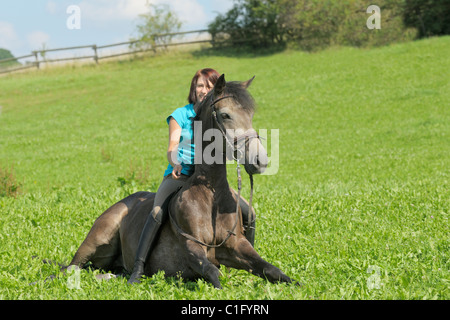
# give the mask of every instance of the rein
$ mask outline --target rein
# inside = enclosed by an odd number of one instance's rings
[[[197,239],[191,235],[183,231],[178,225],[169,212],[170,219],[173,225],[179,234],[188,239],[196,243],[209,248],[218,248],[222,246],[232,235],[236,236],[235,230],[237,226],[239,219],[239,203],[241,196],[242,183],[241,170],[240,165],[239,158],[234,155],[235,152],[240,151],[234,147],[240,141],[247,138],[259,138],[259,136],[254,130],[249,134],[242,134],[234,138],[234,143],[232,144],[228,138],[224,129],[218,120],[217,115],[215,108],[215,104],[222,100],[228,98],[232,98],[232,96],[224,96],[215,100],[211,103],[210,108],[212,108],[212,114],[213,118],[216,122],[227,144],[232,148],[233,152],[233,158],[237,163],[238,195],[236,201],[236,208],[235,212],[236,216],[235,222],[231,230],[227,230],[228,233],[224,240],[220,244],[214,245],[208,244],[201,241]],[[252,207],[253,193],[254,188],[253,179],[253,175],[249,175],[251,188],[250,192],[249,203],[249,211],[247,224],[247,228],[251,228]]]

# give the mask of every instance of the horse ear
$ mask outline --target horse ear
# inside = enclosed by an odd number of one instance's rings
[[[255,76],[252,77],[252,78],[247,81],[243,82],[242,81],[242,86],[246,89],[250,86],[255,78]]]
[[[216,82],[214,88],[214,96],[216,97],[220,96],[223,92],[226,85],[225,76],[223,73]]]

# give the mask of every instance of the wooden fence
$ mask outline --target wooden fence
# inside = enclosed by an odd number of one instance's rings
[[[203,40],[196,40],[173,42],[166,43],[163,41],[154,45],[146,45],[145,48],[139,49],[139,46],[132,47],[134,45],[139,44],[140,40],[123,42],[100,46],[95,45],[89,45],[52,49],[37,50],[28,55],[0,60],[0,74],[18,71],[31,68],[35,68],[39,69],[42,64],[67,61],[72,61],[86,59],[90,59],[98,64],[100,60],[110,58],[150,51],[155,51],[159,48],[192,44],[209,43],[215,42],[213,38],[210,34],[209,39]],[[47,59],[47,53],[62,51],[71,51],[81,49],[88,49],[92,49],[92,54],[78,56],[74,56],[61,58]],[[197,30],[192,31],[154,35],[155,39],[164,39],[191,34],[196,34],[209,33],[208,30]],[[116,53],[101,54],[102,49],[109,48],[118,47],[120,46],[128,46],[127,51]],[[31,59],[23,64],[18,61],[20,60]]]

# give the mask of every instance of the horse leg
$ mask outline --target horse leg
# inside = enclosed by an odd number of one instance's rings
[[[232,255],[228,254],[228,258],[219,261],[225,265],[234,268],[247,270],[249,272],[273,283],[280,282],[290,283],[297,282],[286,275],[279,269],[263,259],[259,255],[245,238],[241,237],[236,243]]]
[[[186,243],[186,247],[188,250],[188,261],[189,265],[193,271],[199,274],[213,284],[216,289],[222,289],[219,279],[219,275],[220,273],[218,268],[208,260],[205,250],[199,245],[193,241],[187,239]]]
[[[80,268],[83,268],[87,262],[91,261],[93,263],[94,267],[104,269],[113,267],[114,262],[115,262],[120,251],[119,231],[120,223],[123,217],[128,211],[127,207],[124,203],[120,202],[114,205],[104,212],[95,222],[88,234],[86,238],[81,245],[74,256],[69,266],[76,266]]]
[[[118,230],[120,225],[120,221],[118,221],[118,214],[123,214],[127,207],[123,204],[117,203],[102,214],[95,222],[88,234],[86,238],[80,246],[69,265],[67,266],[62,266],[61,270],[63,274],[81,269],[91,260],[94,266],[94,267],[104,269],[113,267],[118,255],[120,252],[119,247],[120,243]],[[110,278],[111,274],[97,276],[98,279],[103,278]],[[52,280],[57,277],[53,275],[48,277],[45,281]],[[43,263],[52,263],[52,262],[44,259]]]

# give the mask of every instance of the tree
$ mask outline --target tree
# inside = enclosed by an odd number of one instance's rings
[[[14,58],[13,54],[9,51],[10,50],[0,48],[0,60]],[[0,63],[0,68],[5,68],[13,66],[20,65],[20,64],[16,59],[6,62]]]
[[[230,43],[234,45],[250,44],[254,47],[263,47],[278,44],[284,44],[284,37],[285,31],[279,22],[280,12],[279,0],[235,0],[235,4],[227,13],[218,15],[214,21],[208,26],[210,32],[217,43]]]
[[[289,37],[289,41],[299,47],[309,50],[324,47],[331,45],[333,40],[338,32],[339,28],[342,27],[344,20],[349,17],[348,0],[341,1],[323,0],[279,0],[282,4],[282,13],[283,21],[288,31]],[[364,19],[364,15],[361,17]]]
[[[178,32],[181,29],[182,23],[174,12],[171,11],[169,5],[154,5],[147,2],[149,9],[148,13],[139,15],[140,23],[137,27],[137,31],[139,35],[138,39],[131,39],[132,41],[137,40],[134,46],[144,50],[154,48],[159,45],[165,46],[170,43],[174,36],[173,35],[161,36],[165,34]]]
[[[367,28],[366,21],[369,17],[366,11],[368,6],[367,1],[363,0],[343,0],[339,1],[329,0],[236,0],[231,10],[224,14],[219,16],[209,25],[209,29],[217,43],[231,44],[236,47],[241,46],[243,42],[262,47],[282,44],[307,50],[315,50],[335,45],[366,46],[375,46],[413,39],[415,35],[415,29],[406,27],[403,21],[403,4],[411,2],[443,3],[449,0],[377,0],[376,4],[381,8],[381,30],[371,30]],[[439,17],[449,19],[450,13],[441,14]],[[443,12],[447,12],[441,6],[439,10]]]
[[[418,38],[440,35],[446,35],[450,34],[450,5],[448,0],[406,0],[404,4],[403,19],[406,26],[413,27],[419,31]]]

